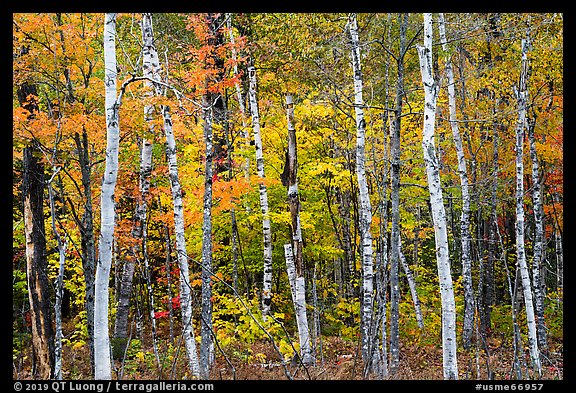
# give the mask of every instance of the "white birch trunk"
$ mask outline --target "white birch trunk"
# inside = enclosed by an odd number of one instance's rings
[[[311,344],[306,311],[305,288],[305,280],[303,276],[298,277],[296,273],[295,261],[292,247],[292,244],[285,244],[284,247],[287,269],[293,301],[295,308],[296,319],[299,338],[301,360],[305,364],[310,364],[313,362],[313,358],[311,354]]]
[[[529,271],[527,265],[525,251],[524,221],[524,182],[523,178],[524,174],[523,159],[524,132],[526,124],[526,111],[528,96],[528,53],[529,41],[523,38],[522,43],[522,61],[520,79],[520,85],[517,91],[518,115],[516,130],[516,218],[515,226],[516,238],[516,252],[521,276],[528,329],[528,340],[532,365],[539,378],[542,374],[540,359],[540,353],[538,345],[536,324]]]
[[[562,236],[561,229],[557,220],[555,220],[555,248],[556,260],[557,282],[557,291],[563,292],[563,249]],[[558,194],[555,189],[553,196],[554,203],[559,203],[560,199]]]
[[[284,244],[284,249],[285,257],[287,268],[287,272],[293,303],[294,304],[296,303],[295,284],[295,276],[296,278],[294,259],[292,249],[292,244]]]
[[[155,312],[154,305],[154,299],[148,263],[146,240],[147,228],[146,229],[147,206],[147,200],[149,195],[150,183],[150,179],[152,168],[152,153],[153,143],[145,137],[142,140],[142,145],[140,175],[140,197],[135,214],[136,226],[131,234],[137,239],[141,239],[142,243],[145,276],[150,305],[150,314],[153,346],[153,350],[159,367],[160,363],[156,340],[156,325],[154,316]],[[158,54],[154,42],[152,19],[152,14],[144,13],[142,20],[143,60],[143,72],[144,76],[155,80],[160,80],[160,67]],[[148,125],[148,131],[150,139],[154,137],[155,131],[153,120],[153,113],[154,109],[153,105],[144,105],[144,118]],[[149,80],[145,80],[145,86],[150,89],[147,93],[148,98],[160,94],[162,88],[158,85],[153,83]]]
[[[296,131],[294,127],[293,114],[294,116],[293,100],[291,95],[286,95],[288,139],[288,190],[287,195],[290,208],[292,223],[292,240],[293,246],[292,251],[295,262],[294,290],[295,300],[295,307],[300,340],[300,345],[301,357],[304,364],[311,364],[314,360],[311,353],[311,342],[308,329],[308,324],[306,308],[304,267],[303,256],[303,241],[300,220],[300,205],[297,176],[297,150]]]
[[[267,188],[264,182],[265,177],[263,151],[260,129],[259,111],[257,97],[257,84],[255,67],[252,65],[248,67],[249,81],[249,97],[252,120],[252,124],[254,132],[256,163],[259,180],[259,193],[263,224],[263,260],[264,264],[263,273],[262,310],[263,317],[266,318],[270,311],[272,283],[272,249],[271,228],[269,212]]]
[[[352,64],[354,75],[354,103],[357,133],[356,140],[356,173],[358,182],[360,209],[360,229],[362,249],[363,293],[361,310],[362,320],[362,354],[365,364],[369,362],[371,351],[372,301],[373,289],[373,261],[372,236],[370,227],[372,222],[371,205],[365,170],[365,125],[363,105],[363,84],[360,57],[360,49],[356,14],[351,14],[348,23],[352,46],[351,51]]]
[[[450,56],[446,56],[446,73],[448,81],[447,87],[448,93],[449,114],[453,137],[457,155],[458,165],[458,173],[460,178],[462,199],[462,209],[460,221],[462,256],[462,271],[464,295],[465,306],[464,310],[463,331],[463,345],[465,349],[469,349],[471,345],[475,309],[472,278],[471,247],[470,220],[470,203],[469,184],[467,172],[467,166],[456,116],[456,107],[455,84],[452,62]],[[439,13],[439,31],[442,44],[442,48],[445,52],[448,50],[445,29],[444,13]]]
[[[387,290],[388,286],[387,267],[388,264],[387,247],[383,247],[384,252],[376,253],[376,262],[380,269],[379,273],[380,277],[379,283],[379,314],[381,322],[379,327],[380,333],[381,350],[379,351],[381,358],[377,365],[379,368],[379,374],[381,379],[387,378],[389,374],[388,363],[388,350],[387,327]]]
[[[190,369],[193,378],[199,379],[200,375],[200,369],[194,334],[192,316],[192,303],[188,259],[184,229],[184,221],[182,195],[178,172],[175,140],[172,128],[172,123],[169,106],[163,106],[164,129],[166,138],[166,150],[173,201],[174,217],[178,263],[180,271],[180,299],[182,318],[183,339],[184,339]]]
[[[63,288],[64,273],[67,244],[66,239],[61,236],[56,227],[56,222],[54,200],[51,183],[49,181],[48,186],[51,217],[52,228],[57,240],[59,255],[59,266],[58,273],[55,285],[55,303],[54,307],[55,315],[55,333],[54,356],[54,377],[57,381],[62,379],[62,341],[63,337],[62,326],[62,310]]]
[[[203,204],[202,245],[202,274],[201,272],[202,286],[201,305],[202,313],[200,359],[200,375],[202,379],[208,379],[211,365],[213,361],[212,320],[212,304],[211,300],[212,292],[211,288],[212,262],[212,209],[213,155],[212,104],[207,95],[203,95],[203,102],[204,135],[205,141],[205,175]]]
[[[431,13],[424,13],[424,46],[417,46],[425,96],[423,139],[422,144],[425,162],[435,236],[436,254],[442,306],[442,329],[443,369],[444,379],[458,379],[456,344],[456,312],[453,286],[450,267],[447,231],[447,225],[440,179],[439,166],[434,143],[434,137],[436,105],[439,89],[438,85],[434,80],[432,72],[432,46],[433,34]]]
[[[118,170],[119,125],[118,106],[116,93],[117,73],[115,42],[116,34],[116,13],[105,13],[104,32],[105,96],[107,139],[106,158],[104,176],[102,184],[101,201],[101,231],[99,245],[99,255],[95,278],[94,335],[94,350],[95,372],[94,378],[99,380],[112,378],[109,335],[108,326],[109,279],[112,259],[112,246],[115,223],[115,215],[114,196]]]
[[[400,247],[398,251],[401,265],[406,275],[414,305],[417,323],[419,328],[422,329],[424,328],[423,316],[422,315],[420,303],[416,288],[416,284],[411,270]]]
[[[544,317],[544,307],[545,289],[543,273],[544,239],[543,205],[539,164],[534,133],[535,127],[535,119],[529,124],[528,133],[530,145],[530,155],[532,163],[532,184],[533,190],[532,194],[535,229],[532,269],[533,275],[535,304],[537,320],[537,329],[539,348],[542,350],[547,347],[547,335]]]

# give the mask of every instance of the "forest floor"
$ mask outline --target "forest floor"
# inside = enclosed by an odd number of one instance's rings
[[[345,341],[335,337],[324,338],[323,347],[323,357],[317,360],[316,364],[305,368],[295,362],[287,365],[287,369],[294,379],[328,380],[358,380],[363,379],[361,357],[356,344]],[[513,361],[513,352],[511,348],[500,347],[490,349],[490,356],[486,356],[483,351],[467,353],[459,352],[458,357],[458,364],[460,379],[489,379],[488,369],[492,379],[502,380],[510,379]],[[400,350],[401,355],[398,371],[393,379],[402,380],[443,380],[442,357],[442,349],[434,345],[419,346],[415,345],[406,347],[401,345]],[[234,364],[236,373],[235,378],[239,380],[254,380],[287,379],[286,371],[280,363],[275,362],[267,363],[250,363]],[[542,379],[549,380],[563,379],[563,370],[562,343],[552,343],[548,359],[542,362],[543,366],[543,374]],[[224,359],[218,359],[212,373],[212,379],[232,379],[232,374],[229,366]],[[273,358],[274,353],[270,351],[270,345],[265,343],[258,343],[253,346],[253,351],[263,352]],[[525,360],[529,365],[529,356]]]
[[[271,344],[267,342],[258,342],[249,346],[236,344],[234,348],[226,348],[227,358],[217,354],[211,374],[211,380],[287,380],[289,374],[293,379],[304,380],[358,380],[365,379],[362,374],[361,357],[356,343],[336,337],[323,337],[322,356],[318,356],[316,364],[305,368],[293,361],[286,364],[277,360],[278,356]],[[512,379],[513,349],[507,346],[493,347],[488,339],[489,357],[482,351],[472,351],[468,353],[459,350],[458,357],[459,378],[463,380],[488,379],[503,380]],[[438,380],[443,378],[442,365],[442,349],[435,345],[421,345],[401,346],[399,368],[393,379],[402,380]],[[177,357],[177,361],[159,374],[154,366],[153,349],[146,346],[140,351],[148,355],[125,360],[124,365],[119,361],[115,362],[116,371],[114,379],[134,380],[183,379],[183,370],[187,369],[183,349]],[[74,349],[64,345],[64,379],[72,380],[81,379],[91,379],[87,347],[84,345]],[[550,342],[548,356],[543,359],[543,380],[563,380],[563,342]],[[13,368],[13,379],[31,379],[30,370],[30,356],[25,356],[23,361]],[[260,359],[256,356],[246,356],[247,353],[260,354]],[[525,364],[529,364],[529,357],[526,353]]]

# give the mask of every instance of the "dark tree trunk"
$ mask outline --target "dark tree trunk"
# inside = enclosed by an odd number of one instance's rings
[[[24,148],[23,153],[24,172],[23,177],[23,195],[26,244],[27,276],[32,335],[32,372],[35,378],[42,379],[53,379],[54,363],[54,334],[52,323],[50,301],[50,294],[48,286],[46,248],[43,208],[44,180],[44,168],[37,156],[40,152],[34,141],[31,146]]]
[[[83,195],[85,203],[82,221],[79,225],[80,229],[82,257],[82,265],[84,273],[85,287],[85,306],[87,317],[88,343],[90,354],[90,359],[91,369],[94,370],[94,318],[95,274],[95,262],[96,258],[93,221],[93,214],[91,184],[91,165],[89,151],[88,136],[84,129],[81,140],[77,132],[74,136],[77,148],[82,178]]]

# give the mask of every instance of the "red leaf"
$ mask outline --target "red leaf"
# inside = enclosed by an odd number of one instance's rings
[[[154,317],[155,319],[166,318],[169,314],[169,312],[167,311],[159,311],[161,312],[156,312],[154,313]]]

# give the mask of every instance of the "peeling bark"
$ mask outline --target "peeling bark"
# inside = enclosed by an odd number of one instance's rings
[[[371,341],[373,285],[373,258],[371,226],[372,218],[371,205],[368,186],[365,170],[365,129],[366,125],[363,108],[364,104],[362,95],[363,91],[363,84],[360,57],[360,48],[356,15],[351,13],[348,22],[351,44],[351,57],[354,76],[354,103],[357,135],[356,140],[356,172],[358,183],[360,207],[360,230],[362,249],[362,270],[363,274],[361,316],[362,336],[362,357],[365,364],[369,363],[371,354]]]
[[[448,80],[447,88],[448,92],[449,110],[450,123],[457,155],[458,165],[458,172],[460,179],[462,199],[462,209],[460,221],[462,256],[462,271],[465,307],[464,309],[463,332],[463,347],[468,350],[471,345],[475,309],[472,278],[471,245],[470,220],[470,198],[466,159],[464,153],[456,113],[455,81],[451,58],[446,55],[446,72]],[[445,29],[444,13],[439,13],[439,32],[442,43],[442,47],[445,52],[448,50]]]
[[[292,249],[284,252],[288,261],[289,257],[286,253],[292,252],[292,259],[294,259],[295,267],[293,282],[294,304],[296,312],[297,324],[299,333],[301,357],[303,364],[310,364],[314,362],[311,350],[311,342],[308,327],[305,293],[305,269],[303,257],[303,243],[300,220],[300,203],[298,187],[297,174],[298,163],[297,158],[297,143],[293,117],[294,115],[293,100],[291,95],[286,96],[288,140],[288,202],[290,210],[292,223]]]
[[[180,269],[180,299],[182,318],[182,333],[188,359],[188,364],[193,378],[197,379],[200,378],[200,368],[194,333],[192,315],[192,304],[188,257],[186,246],[186,241],[184,231],[184,217],[181,186],[179,179],[175,140],[172,128],[172,123],[169,106],[163,106],[162,110],[164,121],[164,128],[166,140],[166,153],[169,170],[169,176],[172,194],[176,241],[176,247],[178,264]]]
[[[108,328],[109,291],[108,291],[110,272],[112,260],[112,247],[115,224],[115,209],[114,196],[118,171],[119,124],[118,107],[116,92],[117,71],[116,58],[116,14],[107,13],[105,16],[104,33],[105,84],[106,88],[105,102],[107,135],[106,161],[101,196],[101,231],[99,245],[99,260],[96,268],[95,287],[94,334],[95,379],[111,379],[112,375],[110,351],[110,341]]]
[[[431,208],[434,227],[437,265],[440,284],[440,290],[442,306],[442,332],[443,366],[444,379],[458,380],[457,356],[456,351],[456,311],[452,278],[450,268],[447,229],[447,223],[440,179],[439,164],[434,143],[434,136],[436,109],[436,105],[439,89],[439,85],[434,81],[432,69],[432,14],[424,13],[424,45],[417,46],[419,56],[422,79],[425,95],[424,124],[422,144],[426,169]]]
[[[270,312],[272,289],[272,246],[271,225],[269,215],[268,197],[267,188],[264,181],[265,177],[263,151],[260,129],[260,123],[257,94],[256,68],[252,65],[248,67],[249,80],[250,82],[249,94],[250,110],[251,112],[256,154],[256,164],[259,181],[259,193],[262,216],[263,228],[263,243],[264,249],[263,254],[263,260],[264,264],[263,273],[262,306],[262,313],[264,317]]]
[[[537,374],[537,378],[541,378],[542,372],[538,342],[532,290],[530,277],[526,259],[525,249],[524,216],[524,166],[523,164],[524,132],[526,125],[526,112],[528,97],[528,89],[527,89],[529,74],[528,54],[529,40],[523,38],[522,43],[522,59],[520,79],[520,84],[517,90],[518,116],[516,128],[516,217],[515,225],[516,243],[516,253],[521,277],[528,329],[528,342],[530,350],[530,355],[533,369]]]

